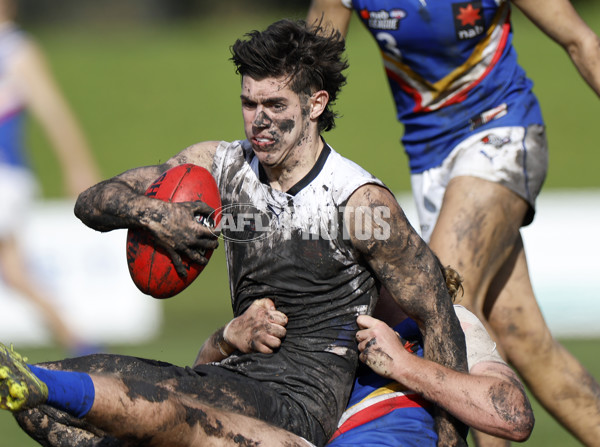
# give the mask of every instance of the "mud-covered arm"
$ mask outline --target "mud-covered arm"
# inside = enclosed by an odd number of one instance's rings
[[[384,322],[363,314],[357,320],[361,330],[357,333],[358,347],[361,352],[360,359],[379,375],[393,380],[420,394],[432,402],[440,406],[471,427],[497,437],[519,442],[526,440],[531,433],[534,423],[533,413],[523,386],[514,371],[498,356],[487,356],[473,366],[470,373],[459,372],[410,353],[405,349],[397,334]],[[468,350],[473,345],[481,345],[482,341],[472,338],[487,337],[486,346],[494,346],[482,325],[481,330],[471,331],[465,330]]]
[[[515,5],[536,25],[546,34],[565,49],[580,74],[597,95],[600,96],[600,38],[584,21],[579,15],[569,0],[512,0]]]
[[[347,8],[342,4],[342,0],[312,0],[308,11],[306,21],[309,25],[320,24],[324,27],[332,26],[340,32],[342,36],[346,36],[351,18],[352,10]]]
[[[223,360],[236,350],[244,353],[259,352],[267,354],[271,353],[280,346],[282,340],[286,334],[287,316],[281,312],[277,311],[272,300],[268,298],[262,298],[254,301],[243,314],[233,319],[225,326],[219,329],[209,337],[200,350],[194,364],[195,365]]]
[[[186,163],[191,163],[211,169],[215,151],[217,146],[217,142],[205,142],[188,147],[161,165],[136,168],[99,183],[89,188],[79,195],[75,205],[75,214],[84,224],[98,231],[109,231],[122,228],[142,228],[148,230],[159,244],[165,248],[180,271],[186,272],[181,263],[181,254],[194,262],[204,265],[207,261],[202,254],[205,250],[215,249],[218,244],[216,236],[208,228],[198,223],[195,217],[199,215],[208,215],[214,210],[202,202],[171,203],[149,197],[144,194],[148,187],[158,176],[174,166]]]
[[[425,358],[455,370],[467,372],[466,352],[464,336],[454,310],[439,263],[427,245],[413,229],[393,195],[385,188],[375,185],[365,185],[353,193],[348,202],[344,212],[344,221],[353,246],[360,252],[382,284],[405,313],[416,321],[423,335]],[[448,414],[442,414],[437,419],[438,423],[437,427],[440,440],[439,445],[466,445],[459,437],[457,427],[464,428]]]

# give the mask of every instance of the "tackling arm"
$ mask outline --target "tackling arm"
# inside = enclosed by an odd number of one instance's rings
[[[523,386],[515,373],[500,358],[489,355],[474,365],[469,373],[459,372],[409,353],[405,350],[396,333],[384,322],[362,314],[357,320],[361,329],[357,334],[361,360],[378,374],[393,380],[419,393],[470,426],[491,435],[518,442],[525,441],[531,433],[534,423],[533,413]],[[467,328],[465,332],[468,350],[478,351],[477,345],[482,343],[475,338],[484,334],[488,341],[487,346],[494,346],[480,322],[479,327],[475,334]]]

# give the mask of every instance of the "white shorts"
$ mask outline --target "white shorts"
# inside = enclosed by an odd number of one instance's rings
[[[428,242],[438,217],[447,185],[451,179],[461,176],[473,176],[503,185],[530,203],[530,210],[522,225],[528,225],[533,220],[535,202],[546,176],[548,165],[548,151],[545,128],[539,125],[533,125],[527,128],[521,127],[501,127],[486,130],[471,136],[459,144],[449,155],[441,165],[418,174],[411,175],[411,185],[423,239]]]
[[[0,241],[13,235],[23,226],[34,199],[38,192],[38,184],[32,172],[27,169],[8,165],[0,164]]]

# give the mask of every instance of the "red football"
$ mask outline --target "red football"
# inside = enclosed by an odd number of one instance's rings
[[[133,281],[142,292],[157,298],[169,298],[179,293],[195,280],[204,267],[182,258],[188,276],[184,278],[179,276],[169,255],[160,247],[154,244],[153,236],[147,231],[142,229],[129,229],[127,236],[126,251],[128,268]],[[192,164],[183,164],[175,167],[167,171],[154,181],[144,195],[165,201],[172,202],[202,201],[216,210],[211,217],[215,226],[219,224],[221,202],[217,184],[208,170]],[[204,256],[209,259],[212,254],[212,250],[206,252]]]

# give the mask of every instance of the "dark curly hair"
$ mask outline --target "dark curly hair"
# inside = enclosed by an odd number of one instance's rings
[[[315,91],[324,90],[329,93],[329,103],[319,118],[318,127],[320,132],[331,130],[335,125],[336,114],[330,109],[347,78],[341,73],[349,66],[343,55],[345,48],[344,39],[338,31],[325,29],[318,24],[310,27],[302,20],[294,21],[285,19],[275,22],[263,31],[253,31],[246,34],[246,39],[239,39],[231,46],[232,60],[236,67],[236,72],[242,76],[248,76],[256,80],[260,80],[270,77],[289,77],[289,87],[294,93],[312,95]]]

